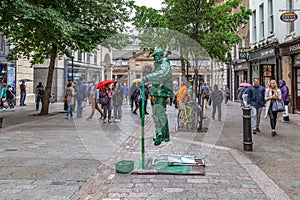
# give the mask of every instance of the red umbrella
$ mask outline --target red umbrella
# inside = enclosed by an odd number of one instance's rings
[[[105,85],[110,84],[112,84],[116,81],[114,80],[105,80],[100,82],[99,82],[96,87],[98,89],[106,87],[105,86]]]

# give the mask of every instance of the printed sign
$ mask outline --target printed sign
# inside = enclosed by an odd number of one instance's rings
[[[287,12],[283,13],[280,17],[280,19],[284,22],[293,22],[297,20],[298,16],[298,15],[293,12]]]

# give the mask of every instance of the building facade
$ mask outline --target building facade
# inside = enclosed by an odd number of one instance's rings
[[[250,0],[250,9],[254,12],[250,19],[250,45],[251,49],[249,53],[250,77],[259,77],[263,86],[268,86],[270,80],[274,78],[277,82],[281,79],[284,79],[287,83],[287,85],[290,89],[291,100],[290,111],[295,112],[300,109],[300,90],[298,74],[300,73],[299,69],[299,40],[300,32],[299,19],[295,21],[293,20],[284,20],[284,16],[288,15],[289,19],[298,14],[300,14],[300,2],[293,0]]]

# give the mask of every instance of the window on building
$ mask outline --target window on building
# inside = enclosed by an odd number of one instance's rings
[[[260,12],[259,10],[260,14],[259,18],[260,16],[260,39],[263,39],[264,35],[264,4],[261,4],[259,8]]]
[[[242,37],[242,48],[245,48],[246,46],[246,38],[244,37]]]
[[[82,61],[82,54],[79,50],[78,53],[78,61]]]
[[[90,64],[90,60],[91,54],[89,53],[87,53],[87,56],[86,63]]]
[[[256,19],[256,12],[254,9],[253,13],[253,17],[252,15],[253,19],[252,17],[253,27],[253,41],[255,41],[256,43],[257,39],[257,34]]]
[[[94,51],[94,64],[97,65],[97,51]]]
[[[239,52],[240,48],[239,47],[239,43],[237,43],[236,42],[235,47],[234,51],[235,49],[234,54],[234,58],[232,59],[239,59]]]
[[[291,33],[295,31],[295,26],[294,22],[291,22],[287,23],[289,27],[288,33]],[[291,11],[295,10],[294,9],[294,0],[288,0],[288,9]]]
[[[273,0],[269,0],[268,2],[269,18],[269,34],[273,34],[274,28],[274,20],[273,5]]]

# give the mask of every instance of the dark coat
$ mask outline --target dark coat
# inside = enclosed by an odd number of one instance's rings
[[[264,87],[260,85],[258,87],[252,86],[248,89],[248,98],[247,103],[256,108],[262,108],[265,104],[265,93],[266,91]]]

